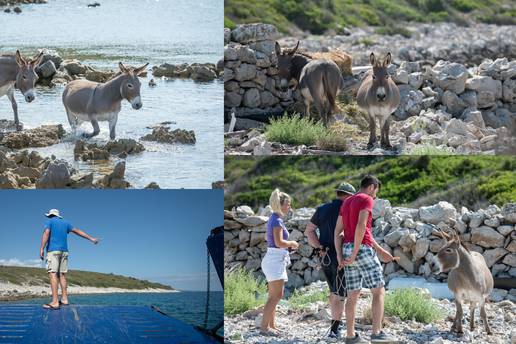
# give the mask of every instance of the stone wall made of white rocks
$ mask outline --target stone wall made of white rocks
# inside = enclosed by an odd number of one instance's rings
[[[278,32],[275,26],[268,24],[244,24],[232,30],[225,28],[224,35],[224,80],[225,96],[224,101],[225,113],[234,110],[237,117],[258,117],[273,114],[282,113],[285,108],[293,104],[293,97],[292,92],[281,92],[277,66],[277,57],[275,53],[275,43],[278,36]]]
[[[470,250],[482,253],[494,277],[516,277],[516,203],[509,203],[500,208],[493,204],[486,209],[471,211],[464,207],[458,210],[450,203],[442,201],[437,204],[416,209],[391,206],[389,200],[377,199],[373,211],[374,226],[373,233],[376,241],[394,255],[400,257],[399,262],[382,263],[387,281],[396,276],[405,275],[418,275],[434,281],[444,281],[448,274],[435,275],[431,273],[430,264],[438,250],[443,246],[444,241],[434,234],[438,230],[448,231],[456,230],[459,234],[463,245]],[[249,206],[240,206],[230,211],[225,211],[224,218],[225,267],[228,272],[243,266],[259,278],[264,278],[261,269],[261,261],[267,249],[266,236],[267,223],[271,208],[262,209],[257,215]],[[295,240],[300,244],[299,249],[290,255],[292,264],[288,269],[289,280],[286,287],[298,288],[321,279],[318,262],[313,249],[307,242],[304,231],[308,222],[315,211],[313,208],[301,208],[294,211],[284,220],[290,234],[289,240]]]

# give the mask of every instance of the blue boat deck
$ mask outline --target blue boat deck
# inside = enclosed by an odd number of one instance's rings
[[[58,310],[47,310],[38,305],[6,304],[0,306],[0,344],[11,343],[15,344],[30,343],[89,343],[186,343],[217,343],[216,341],[198,331],[190,325],[161,313],[154,308],[142,306],[109,306],[75,305],[65,306]]]

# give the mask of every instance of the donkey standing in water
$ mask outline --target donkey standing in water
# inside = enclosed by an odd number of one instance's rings
[[[373,67],[372,71],[369,71],[358,90],[357,95],[357,102],[358,106],[367,112],[369,116],[370,136],[368,144],[368,148],[372,148],[377,141],[376,132],[376,118],[379,118],[381,138],[381,146],[388,149],[392,149],[389,138],[390,115],[398,108],[400,101],[400,95],[399,90],[395,83],[390,79],[387,70],[388,65],[391,63],[391,55],[389,52],[382,62],[378,61],[372,52],[369,59]]]
[[[339,68],[333,61],[327,60],[311,60],[307,57],[296,53],[299,43],[299,41],[294,49],[282,53],[280,45],[276,42],[275,47],[278,63],[279,74],[282,88],[287,88],[290,81],[293,80],[297,83],[303,97],[305,106],[305,115],[310,117],[310,106],[313,101],[326,127],[329,123],[333,112],[337,111],[336,102],[336,98],[340,90],[343,86],[343,80]]]
[[[446,242],[445,246],[439,251],[436,257],[439,269],[439,273],[449,271],[448,278],[448,287],[453,293],[455,298],[456,312],[454,323],[451,329],[459,333],[463,333],[462,324],[462,317],[463,313],[462,306],[462,301],[470,303],[470,329],[474,331],[474,312],[477,305],[480,305],[480,315],[488,335],[492,333],[488,323],[485,307],[485,303],[487,298],[491,292],[494,284],[492,275],[486,263],[484,258],[480,253],[468,250],[461,245],[459,237],[456,232],[451,236],[441,231],[438,233]],[[436,270],[436,263],[431,270]]]
[[[67,84],[64,90],[62,98],[67,114],[69,122],[73,130],[83,122],[90,121],[93,127],[93,132],[90,134],[84,134],[85,137],[90,138],[99,134],[100,130],[98,121],[108,121],[110,130],[110,138],[115,140],[115,128],[121,107],[121,102],[124,98],[129,101],[133,109],[137,110],[142,107],[142,103],[140,93],[141,84],[137,76],[144,71],[148,63],[138,68],[127,68],[120,61],[119,66],[121,74],[117,76],[105,83],[99,83],[86,80],[75,80]]]
[[[43,52],[40,52],[37,56],[30,60],[25,60],[17,49],[15,55],[6,55],[0,56],[0,97],[6,94],[11,102],[14,115],[14,121],[18,132],[22,129],[18,116],[18,107],[14,95],[14,89],[17,88],[21,91],[27,103],[32,102],[35,98],[34,87],[38,77],[35,71],[36,67],[40,64],[43,57]]]

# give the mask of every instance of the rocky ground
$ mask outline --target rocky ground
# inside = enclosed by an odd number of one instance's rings
[[[265,123],[271,115],[278,115],[286,111],[299,111],[303,108],[295,105],[302,101],[299,92],[282,92],[278,87],[277,69],[273,67],[276,59],[272,46],[277,33],[273,26],[261,24],[238,28],[232,31],[226,30],[225,67],[225,88],[226,132],[230,125],[231,113],[235,114],[234,133],[226,133],[226,154],[412,154],[429,150],[450,154],[489,154],[513,153],[516,149],[516,59],[516,27],[479,24],[463,27],[448,23],[406,25],[413,35],[409,38],[398,35],[377,35],[374,28],[354,28],[343,35],[288,37],[278,39],[282,47],[292,47],[300,40],[300,50],[311,52],[340,49],[352,55],[356,66],[369,66],[368,55],[373,51],[380,57],[389,50],[395,56],[388,70],[401,92],[401,103],[392,117],[390,138],[393,149],[385,150],[378,146],[368,150],[366,146],[369,134],[367,121],[362,116],[350,116],[349,106],[355,114],[359,112],[352,97],[341,102],[341,110],[336,116],[336,121],[349,125],[347,149],[332,153],[313,147],[297,147],[266,141],[262,134]],[[363,78],[364,69],[355,68],[357,83]]]
[[[476,313],[476,327],[473,332],[469,330],[469,310],[465,310],[464,323],[464,335],[460,336],[450,332],[453,317],[455,313],[455,305],[447,299],[439,300],[434,299],[442,310],[443,319],[430,324],[425,324],[414,321],[402,321],[396,316],[386,316],[384,320],[384,330],[399,339],[399,343],[413,344],[428,343],[437,344],[460,343],[476,343],[480,344],[489,343],[516,343],[516,303],[507,300],[487,304],[486,308],[489,322],[493,332],[492,336],[486,334],[481,323],[478,309]],[[225,323],[224,327],[226,343],[273,343],[277,344],[324,343],[342,343],[343,340],[325,339],[330,323],[330,310],[326,303],[322,302],[312,303],[305,311],[294,311],[288,306],[288,302],[282,301],[278,307],[277,314],[277,325],[283,331],[279,337],[267,337],[260,335],[257,326],[261,320],[261,309],[248,311],[241,315],[230,317],[225,316]],[[369,339],[371,328],[370,322],[364,315],[370,307],[371,299],[369,292],[364,292],[359,300],[357,307],[357,323],[356,328],[364,338]],[[306,291],[326,288],[324,283],[319,282],[311,285]]]

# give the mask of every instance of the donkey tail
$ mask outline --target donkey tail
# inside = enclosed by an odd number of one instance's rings
[[[336,103],[336,98],[338,91],[338,89],[333,88],[330,86],[329,73],[325,73],[322,79],[324,92],[329,103],[330,108],[332,113],[336,113],[340,110]],[[339,90],[342,84],[342,78],[339,73],[340,82],[339,83]]]

